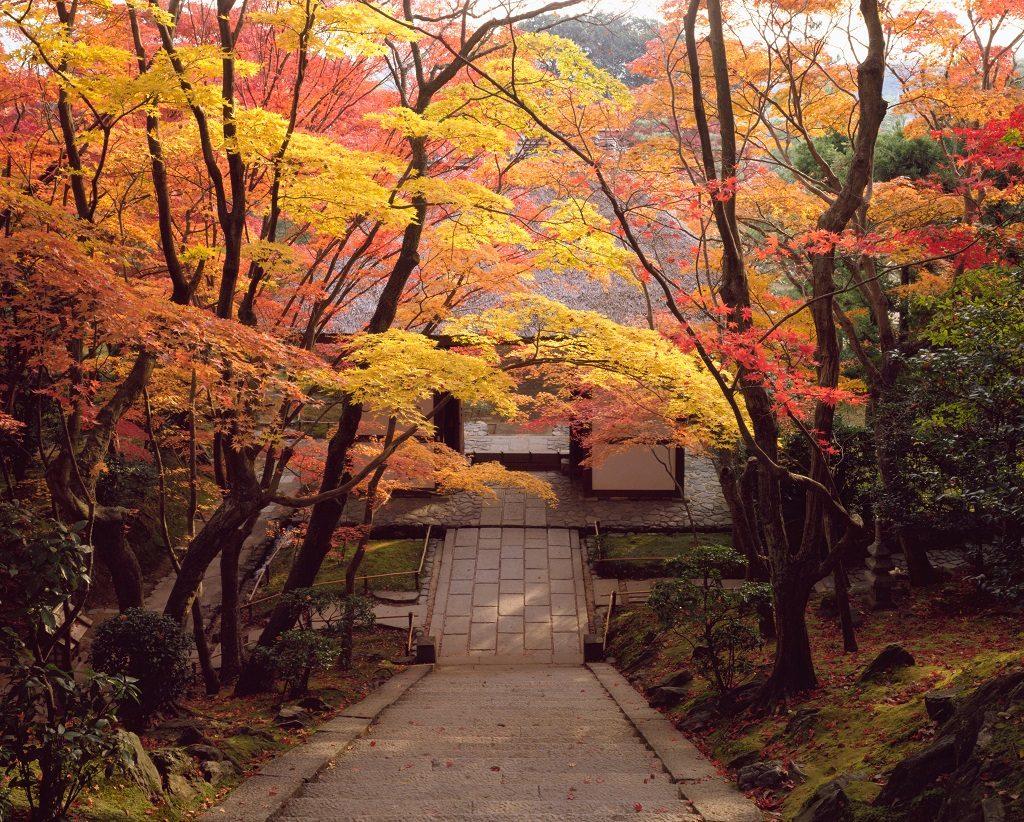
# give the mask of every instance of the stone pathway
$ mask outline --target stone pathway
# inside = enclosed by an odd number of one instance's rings
[[[484,527],[449,530],[442,552],[436,598],[428,631],[439,643],[438,659],[442,664],[463,661],[520,661],[577,663],[582,661],[582,638],[588,624],[582,553],[577,533],[565,529]]]
[[[647,749],[626,717],[591,671],[584,667],[467,665],[438,667],[381,714],[365,736],[288,802],[276,820],[372,820],[382,822],[427,819],[464,820],[701,820],[655,754]]]
[[[361,702],[347,708],[308,741],[260,769],[203,819],[248,822],[265,819],[382,822],[428,819],[463,820],[677,820],[681,822],[754,822],[763,818],[754,805],[716,773],[714,766],[608,664],[583,665],[582,640],[589,627],[587,581],[578,533],[570,528],[551,527],[542,502],[508,490],[482,505],[476,525],[448,529],[435,561],[427,633],[439,641],[437,665],[411,667]]]

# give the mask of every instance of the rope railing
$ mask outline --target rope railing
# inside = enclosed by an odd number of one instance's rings
[[[408,576],[413,576],[416,584],[416,589],[419,590],[433,526],[428,525],[423,541],[417,569],[368,575],[360,575],[355,578],[356,583],[362,582],[364,593],[368,591],[371,580]],[[248,608],[248,616],[251,621],[254,606],[280,598],[283,592],[276,592],[256,599],[251,599],[243,606]],[[345,582],[345,576],[313,583],[310,587],[314,588],[327,587]]]

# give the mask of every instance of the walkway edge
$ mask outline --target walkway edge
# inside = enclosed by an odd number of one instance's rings
[[[684,795],[706,822],[761,822],[765,818],[756,805],[719,774],[712,763],[660,713],[650,707],[646,701],[610,663],[588,663],[587,666],[626,716],[651,750],[658,756]]]
[[[359,702],[349,706],[314,732],[307,741],[285,752],[262,766],[258,772],[245,778],[220,804],[209,809],[199,820],[229,822],[265,822],[275,816],[300,790],[306,783],[314,779],[355,740],[364,734],[376,718],[432,670],[433,665],[413,665],[393,677]]]

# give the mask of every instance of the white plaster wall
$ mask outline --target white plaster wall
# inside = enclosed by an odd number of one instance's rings
[[[595,455],[594,466],[592,470],[592,490],[597,491],[649,491],[663,492],[676,490],[673,478],[675,467],[675,452],[667,446],[637,447],[611,454],[602,460],[599,453]]]

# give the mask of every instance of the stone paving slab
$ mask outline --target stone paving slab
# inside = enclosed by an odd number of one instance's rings
[[[219,804],[205,813],[200,820],[229,820],[233,822],[255,822],[268,819],[276,814],[286,802],[300,790],[305,783],[313,779],[350,745],[367,731],[378,714],[403,696],[430,671],[431,666],[417,664],[393,677],[364,700],[351,706],[343,713],[318,728],[307,742],[289,750],[263,765],[257,773],[248,777]]]
[[[700,820],[690,803],[680,797],[679,787],[654,754],[644,745],[629,721],[592,672],[581,666],[530,666],[521,661],[515,666],[439,666],[385,712],[330,770],[325,770],[282,808],[279,820],[431,819],[516,820],[599,820],[621,819]]]
[[[483,656],[523,659],[536,662],[578,663],[582,661],[582,638],[588,625],[583,563],[578,536],[565,529],[529,529],[514,527],[459,528],[445,544],[438,568],[440,576],[428,633],[439,641],[438,663],[477,662]]]
[[[690,801],[705,822],[760,822],[765,818],[759,809],[730,782],[720,775],[710,761],[663,716],[651,708],[614,667],[606,663],[589,663],[587,667],[592,671],[676,781],[681,784],[682,795]]]

